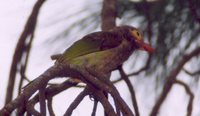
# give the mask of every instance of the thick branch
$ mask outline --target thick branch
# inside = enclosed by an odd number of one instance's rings
[[[57,76],[61,77],[65,76],[69,76],[76,77],[79,73],[76,71],[72,69],[69,66],[55,65],[51,67],[36,79],[27,86],[25,87],[23,92],[15,99],[9,103],[4,106],[3,109],[0,110],[0,115],[9,115],[14,110],[22,105],[26,101],[38,90],[50,80],[56,77]],[[68,72],[65,71],[67,70]]]
[[[153,109],[150,115],[153,116],[157,115],[158,112],[160,107],[167,96],[172,87],[173,84],[176,79],[176,77],[179,73],[183,67],[189,60],[195,56],[199,55],[200,53],[200,47],[197,48],[190,53],[189,54],[185,54],[182,58],[182,59],[177,66],[170,74],[166,79],[167,79],[162,92],[154,107],[153,108]]]
[[[39,99],[39,103],[40,103],[40,112],[42,116],[46,116],[46,98],[45,98],[45,87],[46,87],[46,85],[45,86],[43,85],[43,87],[42,88],[40,88],[40,90],[39,90],[39,97],[40,99]],[[47,83],[46,83],[47,84]]]
[[[115,27],[116,25],[115,21],[117,16],[117,0],[104,0],[103,3],[102,13],[101,15],[102,21],[102,25],[101,27],[103,31],[106,31],[111,29]]]
[[[85,70],[81,68],[81,69],[78,68],[71,65],[70,66],[66,65],[64,65],[58,64],[60,65],[55,65],[50,68],[28,85],[25,87],[23,92],[14,100],[6,105],[0,112],[1,115],[9,115],[14,110],[22,105],[22,103],[26,102],[36,91],[41,89],[42,87],[48,83],[48,81],[56,77],[57,76],[61,77],[65,76],[76,77],[83,77],[79,79],[83,80],[82,81],[87,83],[87,85],[92,85],[92,87],[99,88],[99,89],[111,94],[115,101],[117,101],[123,114],[126,115],[132,116],[133,115],[132,112],[120,96],[118,92],[114,86],[111,82],[109,82],[106,84],[102,82],[98,79],[97,78],[92,76]],[[27,111],[29,114],[33,114],[36,113],[37,115],[37,111],[33,110],[35,109],[31,107],[34,105],[32,103],[30,109],[28,103],[27,105]]]
[[[117,0],[104,0],[103,3],[101,14],[102,23],[101,28],[103,31],[107,31],[115,27],[116,27],[117,10]],[[108,98],[108,95],[105,91],[104,93],[107,98]],[[104,115],[107,116],[106,112],[104,112]]]
[[[96,87],[111,94],[111,95],[114,99],[114,100],[118,102],[120,109],[124,112],[121,112],[125,114],[123,115],[128,115],[132,116],[133,114],[132,112],[125,102],[121,97],[119,93],[114,85],[109,80],[105,82],[103,82],[99,79],[97,79],[102,77],[101,76],[101,75],[96,76],[98,77],[98,78],[94,77],[95,76],[89,75],[91,74],[86,71],[88,70],[80,69],[77,67],[78,68],[74,68],[77,69],[83,76],[84,74],[84,79],[85,79],[87,84],[92,84],[92,86]]]
[[[49,101],[51,99],[56,95],[69,88],[77,85],[77,83],[72,83],[67,80],[61,84],[56,85],[52,85],[46,88],[45,91],[45,98]],[[33,114],[35,113],[35,111],[34,107],[37,102],[39,102],[39,94],[36,94],[27,104],[27,111]],[[48,106],[50,114],[50,115],[54,115],[53,110],[52,108]],[[50,105],[50,103],[47,104]]]

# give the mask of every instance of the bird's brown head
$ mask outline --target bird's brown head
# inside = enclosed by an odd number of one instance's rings
[[[123,38],[127,39],[129,41],[133,44],[136,49],[147,51],[147,52],[152,53],[154,52],[154,49],[148,44],[143,41],[143,37],[142,35],[137,28],[130,26],[124,25],[126,26],[120,26],[113,29],[113,31],[114,31],[123,35]]]

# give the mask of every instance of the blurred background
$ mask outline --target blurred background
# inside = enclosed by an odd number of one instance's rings
[[[188,54],[195,49],[200,47],[200,0],[117,0],[117,13],[118,11],[117,25],[131,25],[140,29],[144,36],[144,41],[149,42],[156,50],[154,54],[150,55],[144,52],[136,51],[123,66],[126,73],[131,75],[134,72],[140,70],[137,75],[129,76],[134,87],[141,116],[148,116],[160,95],[166,82],[167,78],[179,64],[183,58],[184,54]],[[55,63],[49,57],[54,54],[61,53],[67,48],[86,34],[101,30],[101,18],[102,0],[80,0],[76,1],[62,0],[49,0],[44,2],[40,10],[37,20],[34,37],[30,52],[26,73],[27,79],[32,80],[45,71],[49,67]],[[10,0],[6,1],[1,1],[0,8],[0,71],[1,79],[0,86],[1,90],[0,97],[0,109],[4,106],[8,77],[13,55],[19,38],[25,27],[24,27],[32,10],[36,0],[30,0],[26,1],[22,0]],[[189,88],[194,96],[192,111],[192,116],[200,116],[200,59],[197,54],[182,67],[176,78],[186,84]],[[184,88],[184,87],[178,84],[174,84],[171,90],[168,94],[160,109],[159,116],[185,116],[187,113],[187,106],[189,102],[189,97]],[[71,88],[54,97],[53,106],[54,110],[57,115],[62,115],[70,104],[72,102],[82,89],[80,88]],[[84,100],[73,113],[73,116],[90,115],[92,110],[93,104],[89,98],[85,98]],[[120,81],[115,84],[122,96],[132,109],[131,97],[127,87],[123,81]],[[14,98],[17,96],[20,79],[19,80],[20,74],[17,74]],[[114,80],[118,79],[119,75],[118,71],[114,71],[111,79]],[[103,114],[103,110],[101,106],[98,109],[97,115],[100,116]],[[62,82],[62,79],[58,79],[53,82]],[[29,82],[25,81],[22,85],[25,85]]]

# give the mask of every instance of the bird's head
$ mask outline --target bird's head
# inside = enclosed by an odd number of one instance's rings
[[[126,26],[120,26],[113,29],[111,30],[118,33],[121,33],[119,34],[123,36],[123,38],[124,38],[131,42],[131,44],[135,47],[133,48],[137,49],[149,52],[150,53],[152,53],[154,50],[151,46],[143,41],[143,37],[142,35],[137,28],[130,26],[124,25]]]

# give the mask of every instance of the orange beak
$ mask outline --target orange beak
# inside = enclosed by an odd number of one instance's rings
[[[138,49],[145,51],[150,52],[148,53],[153,53],[154,52],[154,48],[152,48],[149,44],[145,43],[142,41],[139,42],[140,48]]]

